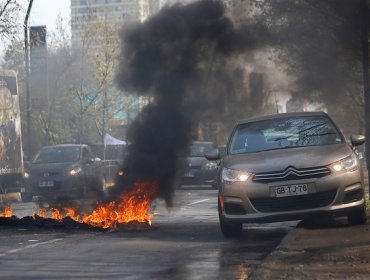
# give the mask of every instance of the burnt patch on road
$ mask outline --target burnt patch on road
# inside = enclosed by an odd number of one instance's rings
[[[60,220],[49,218],[43,218],[37,215],[32,216],[28,216],[21,218],[15,216],[7,217],[0,217],[0,226],[4,226],[20,228],[30,228],[34,227],[43,228],[60,228],[83,229],[97,229],[86,224],[80,223],[75,221],[68,217],[64,218]]]
[[[118,224],[113,228],[108,228],[94,227],[90,225],[76,221],[69,217],[65,217],[61,219],[47,218],[41,217],[37,215],[22,217],[24,218],[19,218],[14,215],[10,217],[0,217],[0,227],[9,227],[27,229],[35,228],[46,229],[55,229],[78,230],[85,230],[103,232],[119,231],[123,231],[148,230],[152,228],[149,224],[150,223],[132,222],[122,224]]]

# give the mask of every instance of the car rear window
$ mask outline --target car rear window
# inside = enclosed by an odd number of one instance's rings
[[[308,116],[306,117],[295,117],[279,118],[246,123],[238,126],[235,130],[231,139],[229,149],[229,154],[249,153],[269,150],[322,145],[327,145],[343,143],[344,139],[330,119],[324,116]]]

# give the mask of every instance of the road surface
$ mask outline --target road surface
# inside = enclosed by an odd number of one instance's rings
[[[118,229],[109,231],[60,228],[25,228],[5,226],[0,227],[0,256],[1,268],[0,279],[193,279],[247,279],[251,269],[259,265],[264,259],[280,242],[283,237],[294,227],[296,223],[279,223],[259,225],[250,225],[245,228],[243,237],[237,240],[224,239],[219,229],[217,213],[217,190],[205,188],[184,188],[176,191],[174,207],[168,211],[162,201],[155,202],[152,228],[130,229]],[[19,217],[32,215],[37,209],[36,203],[25,203],[17,202],[12,204],[13,213]]]

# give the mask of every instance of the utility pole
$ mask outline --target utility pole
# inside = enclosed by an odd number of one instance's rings
[[[28,21],[32,6],[34,0],[30,0],[24,22],[24,34],[25,56],[25,68],[26,90],[26,100],[27,122],[27,138],[26,136],[27,141],[26,148],[28,157],[32,156],[31,155],[31,117],[30,94],[29,77],[30,67],[29,62],[30,64],[29,57],[29,50],[28,29]]]
[[[368,175],[370,179],[370,88],[369,65],[369,58],[368,25],[367,0],[360,0],[361,25],[361,38],[363,58],[362,60],[363,72],[364,101],[365,103],[365,114],[366,136],[366,140],[365,144],[366,152],[366,163],[368,171]],[[369,192],[370,190],[370,183],[369,185]]]

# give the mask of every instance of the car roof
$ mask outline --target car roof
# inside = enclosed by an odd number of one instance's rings
[[[89,145],[83,144],[59,144],[55,145],[51,145],[43,147],[44,148],[59,147],[86,147]]]
[[[291,117],[298,117],[317,116],[329,116],[324,112],[294,112],[290,113],[284,113],[267,115],[249,118],[247,119],[237,121],[236,125],[252,122],[264,120],[275,119],[279,119]]]

